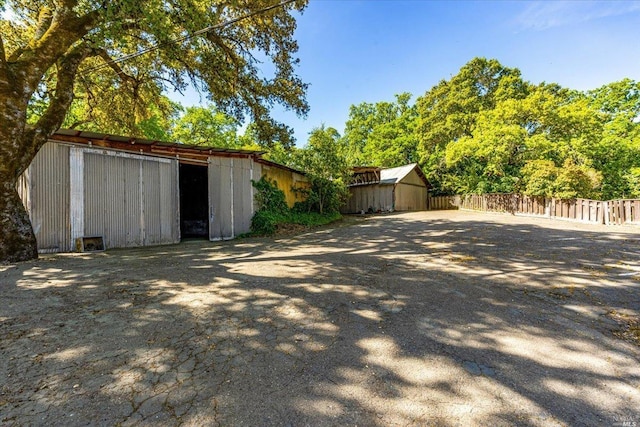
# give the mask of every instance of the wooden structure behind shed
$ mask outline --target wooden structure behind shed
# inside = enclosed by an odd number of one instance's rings
[[[252,181],[262,178],[263,168],[268,168],[270,176],[281,182],[303,181],[305,176],[272,162],[265,163],[261,158],[262,152],[186,145],[73,130],[58,130],[40,151],[19,182],[18,189],[30,216],[40,252],[66,252],[74,250],[79,239],[101,237],[106,248],[142,246],[177,243],[184,237],[206,238],[213,241],[233,238],[250,230],[251,219],[255,211]]]
[[[428,206],[428,195],[429,183],[418,165],[414,163],[395,168],[384,169],[373,167],[359,167],[353,168],[353,177],[349,186],[350,198],[342,209],[342,213],[368,213],[381,212],[426,210]]]

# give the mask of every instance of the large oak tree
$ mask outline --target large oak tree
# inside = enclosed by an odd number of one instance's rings
[[[221,111],[239,120],[250,119],[260,140],[291,144],[291,130],[273,120],[268,113],[272,105],[279,104],[304,116],[308,108],[305,98],[306,86],[295,74],[297,45],[293,37],[296,11],[302,11],[308,1],[300,0],[279,4],[272,0],[132,0],[110,1],[86,0],[0,0],[0,6],[4,11],[0,24],[0,262],[25,260],[37,257],[36,242],[28,216],[16,190],[18,180],[50,135],[61,126],[74,99],[74,89],[90,95],[92,86],[109,82],[116,90],[129,92],[134,103],[141,94],[157,93],[157,88],[170,87],[181,89],[190,81]]]

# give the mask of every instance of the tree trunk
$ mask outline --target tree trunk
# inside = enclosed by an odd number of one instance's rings
[[[36,240],[28,214],[17,191],[17,180],[0,177],[0,263],[14,262],[34,259],[38,257]]]

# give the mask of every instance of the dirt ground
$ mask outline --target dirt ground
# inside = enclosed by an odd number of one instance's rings
[[[640,426],[640,345],[635,341],[640,311],[640,227],[606,227],[496,214],[442,211],[350,218],[334,227],[272,239],[243,239],[227,242],[189,241],[179,245],[95,253],[46,256],[34,262],[0,266],[0,425],[308,426],[405,426],[409,425],[476,426]]]

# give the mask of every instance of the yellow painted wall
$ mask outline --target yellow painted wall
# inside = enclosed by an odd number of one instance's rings
[[[304,201],[304,197],[299,193],[292,190],[295,188],[308,188],[309,186],[307,179],[304,175],[299,174],[286,169],[282,169],[274,166],[263,164],[262,167],[262,176],[269,179],[271,182],[275,180],[278,188],[284,192],[287,203],[291,208],[298,201]]]

